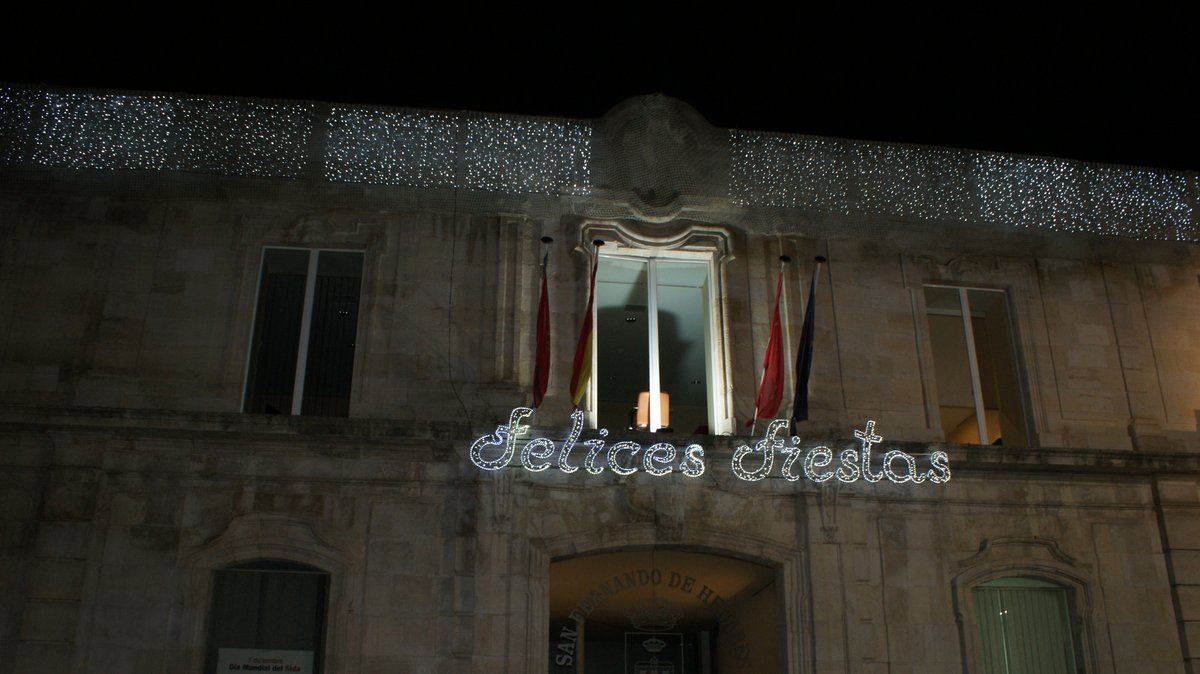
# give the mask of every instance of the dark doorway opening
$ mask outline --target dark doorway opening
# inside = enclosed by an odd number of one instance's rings
[[[783,615],[774,568],[732,557],[683,549],[653,547],[585,555],[554,561],[550,568],[550,671],[558,673],[651,674],[721,674],[782,671]]]

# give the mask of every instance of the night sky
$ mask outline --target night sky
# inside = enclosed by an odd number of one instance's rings
[[[1082,41],[1063,42],[1049,53],[1028,48],[1037,41],[994,43],[985,35],[966,35],[952,43],[896,42],[868,53],[851,47],[866,37],[854,34],[793,48],[808,37],[775,30],[759,35],[744,33],[736,40],[702,40],[687,32],[666,38],[648,28],[623,36],[601,31],[585,39],[567,29],[545,34],[488,33],[477,28],[466,37],[443,31],[356,36],[260,40],[246,33],[215,41],[203,37],[169,36],[151,43],[87,49],[76,59],[7,58],[0,62],[0,82],[298,99],[410,107],[595,118],[629,96],[661,91],[691,104],[715,126],[1022,153],[1185,170],[1200,170],[1196,129],[1200,124],[1196,59],[1183,41],[1166,36],[1156,49]],[[1054,40],[1050,29],[1040,39]]]

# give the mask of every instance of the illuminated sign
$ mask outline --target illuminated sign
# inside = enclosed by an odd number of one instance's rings
[[[599,475],[607,469],[618,475],[627,476],[641,471],[654,476],[663,476],[679,470],[685,477],[699,477],[706,469],[704,449],[699,444],[690,444],[680,449],[668,442],[658,442],[646,447],[637,442],[626,440],[607,444],[608,429],[597,429],[595,438],[581,439],[584,414],[580,409],[571,413],[571,428],[560,443],[541,437],[529,439],[518,449],[518,439],[528,433],[530,427],[522,422],[534,413],[531,408],[520,407],[512,410],[508,423],[497,426],[495,432],[476,439],[469,450],[470,460],[481,469],[492,471],[507,467],[515,459],[528,472],[541,472],[555,466],[564,473],[574,473],[581,467],[590,474]],[[939,450],[930,452],[923,465],[917,456],[895,449],[884,452],[877,466],[873,458],[873,448],[884,440],[875,433],[875,421],[867,421],[865,429],[854,431],[860,447],[843,449],[839,454],[825,445],[802,450],[798,436],[787,437],[788,420],[777,419],[770,422],[762,439],[751,445],[744,444],[735,448],[731,463],[732,472],[744,481],[758,481],[772,475],[778,462],[780,475],[791,482],[802,477],[821,484],[833,479],[846,483],[862,480],[875,483],[885,479],[895,483],[946,483],[951,476],[948,454]]]

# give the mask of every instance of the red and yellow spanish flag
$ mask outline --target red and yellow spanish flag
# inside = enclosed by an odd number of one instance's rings
[[[571,400],[574,406],[578,407],[584,396],[590,379],[593,359],[592,355],[593,345],[593,309],[598,258],[592,268],[588,300],[584,316],[583,324],[579,337],[573,361],[572,377],[570,383]]]

